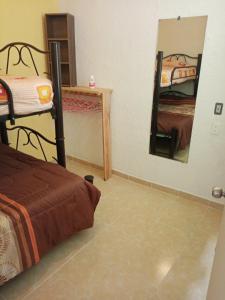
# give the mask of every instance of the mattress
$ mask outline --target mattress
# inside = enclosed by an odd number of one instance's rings
[[[50,251],[54,246],[61,242],[80,230],[91,227],[94,220],[94,212],[100,197],[100,191],[82,178],[69,172],[60,166],[52,163],[47,163],[24,154],[12,149],[5,145],[0,144],[0,250],[0,285],[1,285],[25,270],[38,263],[43,255]]]
[[[164,61],[162,65],[161,82],[161,87],[166,87],[170,86],[174,84],[180,84],[189,80],[194,80],[196,77],[196,66],[190,65],[186,63],[174,61]],[[173,78],[170,78],[173,72],[174,70]]]
[[[10,76],[0,76],[0,79],[4,80],[8,85],[12,91],[14,106],[14,113],[18,115],[24,115],[32,113],[46,110],[50,109],[53,105],[53,93],[51,81],[49,79],[37,76],[28,77]],[[2,85],[0,83],[0,115],[4,115],[8,114],[8,107],[7,102],[8,100],[6,92]]]
[[[164,112],[175,114],[185,115],[194,116],[195,106],[190,104],[177,105],[165,104],[159,104],[159,111]]]

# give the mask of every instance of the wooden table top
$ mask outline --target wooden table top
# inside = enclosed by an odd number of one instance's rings
[[[95,88],[91,88],[87,86],[76,86],[72,87],[62,87],[62,93],[63,91],[68,92],[82,92],[90,94],[92,94],[100,96],[105,93],[112,93],[112,89],[106,88],[101,88],[97,87]]]

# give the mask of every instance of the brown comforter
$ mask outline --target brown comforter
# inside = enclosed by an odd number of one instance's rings
[[[41,161],[12,149],[7,146],[0,144],[0,285],[18,274],[24,270],[39,262],[40,258],[53,247],[73,234],[81,230],[92,226],[94,213],[95,209],[100,197],[100,192],[91,184],[87,182],[80,177],[69,172],[58,165]]]
[[[157,122],[157,128],[159,132],[169,134],[171,133],[172,128],[176,128],[178,131],[178,142],[177,149],[181,150],[186,148],[186,146],[190,144],[192,129],[194,114],[195,107],[195,103],[194,99],[187,98],[182,100],[172,99],[160,99],[160,101]]]
[[[166,112],[160,111],[162,112],[158,112],[157,127],[159,132],[170,134],[172,129],[172,128],[176,128],[178,131],[178,146],[177,146],[179,150],[185,149],[186,146],[190,144],[192,128],[193,120],[193,116],[174,114]]]

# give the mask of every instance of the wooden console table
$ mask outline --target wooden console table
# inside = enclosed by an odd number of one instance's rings
[[[67,111],[100,111],[101,109],[102,115],[102,126],[103,148],[103,154],[104,176],[104,181],[110,178],[112,174],[111,153],[111,144],[110,121],[110,103],[112,90],[103,88],[93,88],[78,86],[74,87],[62,87],[62,91],[64,108]],[[84,102],[83,109],[82,108],[82,102]]]

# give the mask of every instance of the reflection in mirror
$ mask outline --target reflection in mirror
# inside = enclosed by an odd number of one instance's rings
[[[150,153],[156,155],[184,162],[188,162],[188,156],[190,147],[192,128],[193,124],[201,65],[204,42],[207,17],[197,17],[170,19],[160,20],[159,23],[157,53],[153,101],[150,143]]]

